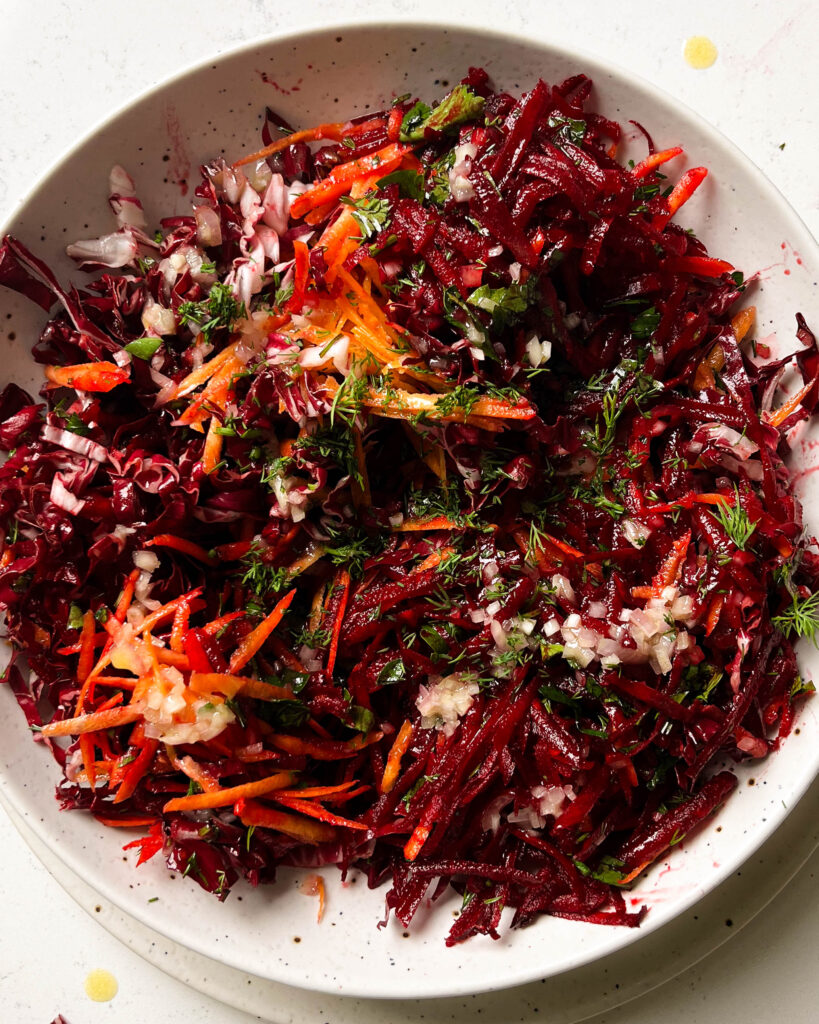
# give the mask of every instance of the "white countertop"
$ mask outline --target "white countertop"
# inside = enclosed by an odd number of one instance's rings
[[[450,0],[446,19],[516,31],[601,55],[652,81],[695,109],[739,145],[782,191],[815,235],[819,235],[819,187],[816,174],[819,8],[812,0],[786,0],[725,5],[699,0],[663,7],[646,0],[552,4]],[[54,159],[103,117],[143,89],[191,63],[254,37],[283,30],[364,18],[434,20],[443,17],[443,5],[432,0],[379,0],[362,5],[343,0],[304,0],[288,9],[267,0],[142,0],[141,4],[5,0],[0,38],[0,127],[0,223]],[[23,1024],[47,1024],[61,1011],[71,1024],[132,1024],[134,1020],[240,1024],[259,1018],[227,1007],[171,978],[121,944],[76,905],[29,850],[0,809],[0,920],[0,1020]],[[779,1016],[794,1024],[814,1024],[819,1018],[819,976],[814,969],[819,927],[819,896],[814,885],[819,859],[816,854],[764,913],[703,962],[639,1001],[595,1018],[595,1024],[712,1024],[753,1024]],[[692,35],[709,36],[719,49],[718,60],[709,70],[694,71],[683,59],[683,43]],[[119,993],[108,1003],[94,1003],[85,996],[82,983],[89,970],[102,967],[119,979]],[[309,1021],[334,1021],[320,1014],[318,1003]],[[155,965],[167,953],[148,954]],[[300,1010],[289,1016],[301,1024]],[[550,1019],[545,1006],[538,1019]]]

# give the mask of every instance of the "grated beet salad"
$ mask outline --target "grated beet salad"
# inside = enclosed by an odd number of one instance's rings
[[[192,212],[147,226],[132,178],[119,166],[111,174],[112,233],[68,247],[87,279],[65,289],[20,240],[6,236],[0,249],[0,282],[38,302],[50,317],[32,352],[45,371],[39,402],[10,382],[0,396],[0,529],[0,598],[14,655],[5,677],[35,735],[62,767],[61,806],[91,812],[103,825],[136,831],[140,862],[156,854],[223,900],[240,876],[254,885],[274,880],[278,865],[358,867],[405,926],[423,901],[454,887],[464,898],[447,943],[497,931],[505,907],[518,927],[544,914],[601,924],[638,925],[622,893],[648,866],[715,812],[738,783],[724,764],[767,756],[790,732],[798,699],[813,687],[801,679],[792,643],[819,627],[819,564],[785,465],[790,430],[813,413],[819,397],[819,351],[802,315],[796,316],[797,353],[775,362],[755,343],[744,277],[673,220],[707,174],[700,166],[679,173],[680,148],[659,151],[640,125],[647,156],[636,165],[617,162],[622,128],[587,107],[592,82],[582,75],[514,97],[494,91],[484,70],[474,69],[438,103],[400,97],[385,111],[299,132],[267,110],[262,150],[234,163],[204,165]]]

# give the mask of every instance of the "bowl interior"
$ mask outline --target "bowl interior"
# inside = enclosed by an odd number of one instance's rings
[[[65,243],[112,230],[106,199],[108,168],[119,162],[134,176],[151,225],[162,216],[188,212],[200,164],[222,153],[230,160],[258,147],[263,110],[268,104],[299,127],[383,108],[394,96],[408,92],[429,98],[445,93],[471,65],[485,66],[498,86],[520,92],[540,77],[553,82],[583,70],[596,81],[596,107],[617,121],[637,120],[649,129],[659,147],[682,143],[692,162],[710,167],[707,183],[681,217],[718,254],[750,273],[765,267],[752,295],[759,311],[757,334],[774,345],[792,345],[794,311],[809,313],[819,269],[816,243],[770,183],[732,145],[672,99],[599,60],[565,53],[541,43],[478,31],[406,25],[321,30],[255,44],[187,71],[115,115],[70,152],[28,198],[6,227],[48,263],[62,280],[83,278],[64,254]],[[504,987],[561,972],[605,955],[664,924],[731,873],[772,832],[811,781],[819,765],[819,716],[810,701],[801,713],[797,731],[772,759],[738,769],[742,785],[718,818],[652,870],[628,899],[651,910],[639,932],[547,919],[495,942],[480,938],[450,950],[443,945],[458,900],[451,898],[432,915],[422,911],[407,934],[393,919],[383,929],[384,891],[370,892],[360,878],[342,883],[335,871],[327,871],[328,911],[319,926],[314,901],[299,893],[300,877],[284,870],[277,886],[255,891],[240,886],[224,905],[154,862],[134,871],[134,855],[122,855],[123,834],[80,814],[60,813],[53,794],[58,772],[44,750],[34,744],[5,687],[0,694],[0,790],[42,838],[71,867],[119,907],[185,946],[265,978],[321,991],[385,998],[454,995]],[[37,392],[41,376],[28,351],[44,320],[42,312],[13,293],[0,290],[0,339],[6,360],[2,383],[13,379]],[[803,478],[808,524],[817,532],[816,477]],[[809,436],[798,442],[794,456],[803,470],[811,467]],[[811,676],[818,658],[812,649],[801,652],[804,674]],[[642,151],[633,131],[634,152]]]

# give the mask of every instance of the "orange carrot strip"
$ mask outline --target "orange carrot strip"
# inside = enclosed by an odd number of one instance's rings
[[[400,729],[390,751],[382,778],[380,788],[382,794],[389,793],[393,788],[397,780],[402,759],[409,747],[413,732],[413,725],[409,720],[405,720]]]
[[[371,389],[363,399],[363,405],[369,408],[373,414],[389,418],[410,419],[422,413],[443,422],[469,422],[472,416],[483,416],[497,419],[528,420],[535,416],[536,412],[526,400],[522,399],[514,405],[504,400],[489,398],[479,398],[472,405],[468,414],[462,409],[454,409],[450,412],[441,414],[437,413],[437,403],[447,395],[430,395],[396,390],[389,393]]]
[[[332,213],[335,208],[335,202],[329,202],[315,208],[305,215],[304,219],[305,223],[315,226],[325,220]]]
[[[358,784],[356,779],[334,786],[324,786],[310,787],[302,789],[296,789],[282,790],[277,793],[276,799],[287,797],[292,797],[305,800],[312,798],[329,796],[341,792],[346,791]]]
[[[317,922],[320,923],[324,915],[326,903],[326,896],[324,880],[320,875],[311,875],[306,878],[301,887],[301,891],[306,895],[318,895],[319,903],[317,915]]]
[[[632,178],[641,179],[669,160],[681,154],[683,151],[682,147],[677,146],[665,150],[653,153],[648,156],[637,164],[631,171]]]
[[[366,736],[357,736],[347,741],[329,741],[313,740],[287,735],[273,734],[267,739],[271,745],[288,753],[299,755],[303,754],[321,761],[339,760],[355,756],[363,748],[381,739],[383,735],[381,732],[374,732]]]
[[[657,231],[661,230],[682,205],[690,198],[708,174],[707,167],[694,167],[685,172],[672,190],[667,199],[667,212],[655,215],[652,221],[652,227]]]
[[[346,122],[320,124],[313,128],[290,133],[275,141],[262,149],[244,157],[233,163],[232,167],[239,167],[271,156],[299,142],[308,142],[326,138],[339,141],[347,134],[353,134],[352,130],[345,132],[345,128],[352,128]]]
[[[116,676],[96,676],[94,679],[95,686],[107,686],[118,687],[129,691],[134,689],[135,685],[135,680]]]
[[[120,623],[124,622],[129,608],[132,602],[136,584],[140,574],[140,569],[134,569],[127,578],[123,586],[123,589],[114,614],[115,619]]]
[[[143,739],[139,753],[126,767],[123,779],[118,788],[113,802],[117,804],[132,796],[138,784],[147,772],[159,747],[158,741],[154,739]]]
[[[816,384],[819,379],[819,375],[817,375],[792,396],[779,408],[767,417],[769,423],[775,427],[779,427],[798,407],[801,401]]]
[[[326,669],[327,674],[332,677],[338,650],[340,633],[349,596],[350,588],[350,574],[345,570],[341,570],[336,581],[343,589],[336,613],[329,648]]]
[[[177,608],[181,604],[192,602],[197,597],[202,593],[203,587],[198,587],[169,602],[146,617],[143,621],[137,628],[137,635],[153,630],[154,626],[173,618]]]
[[[291,798],[283,798],[277,794],[273,799],[291,809],[329,824],[356,830],[369,831],[371,826],[335,815],[319,805],[306,800]]]
[[[170,548],[186,554],[207,565],[215,567],[218,563],[218,559],[212,555],[200,545],[188,539],[171,534],[159,534],[145,542],[145,547],[152,547],[156,546]]]
[[[416,574],[438,566],[442,560],[454,552],[454,548],[450,546],[445,546],[433,552],[418,565],[412,569],[411,574]]]
[[[237,341],[232,343],[208,361],[189,374],[178,383],[175,390],[168,400],[184,397],[209,380],[218,369],[234,355],[239,343]]]
[[[102,361],[65,366],[45,366],[44,370],[47,380],[54,385],[73,387],[81,391],[108,392],[129,379],[129,372],[112,362]]]
[[[251,800],[239,800],[234,806],[234,812],[240,819],[244,825],[266,828],[278,831],[302,842],[317,844],[332,841],[336,835],[335,829],[328,825],[305,818],[284,813]]]
[[[94,650],[95,620],[93,612],[89,608],[83,616],[83,624],[80,637],[80,653],[77,670],[77,678],[80,683],[84,683],[91,673],[94,663]]]
[[[724,602],[724,595],[718,594],[713,597],[708,610],[705,626],[705,631],[706,637],[710,635],[716,627],[718,623]]]
[[[57,653],[64,656],[67,655],[78,654],[82,648],[79,639],[76,643],[57,648]],[[94,648],[102,646],[108,638],[106,632],[96,632],[94,638]]]
[[[175,612],[173,622],[170,639],[170,648],[172,652],[179,654],[184,655],[184,640],[185,636],[188,631],[190,615],[190,606],[188,603],[179,605]]]
[[[210,694],[214,692],[222,693],[226,698],[230,699],[240,692],[242,696],[253,697],[257,699],[274,701],[272,700],[293,699],[293,691],[289,686],[281,687],[251,678],[231,674],[191,672],[189,686],[192,691],[202,694]]]
[[[220,462],[224,441],[224,435],[218,431],[221,425],[216,417],[212,417],[210,422],[203,449],[201,464],[206,475],[212,473]]]
[[[213,620],[204,626],[201,631],[207,635],[216,635],[226,626],[237,619],[244,617],[245,613],[242,611],[235,611]]]
[[[220,366],[201,393],[196,396],[191,404],[178,418],[175,422],[180,425],[199,426],[213,415],[209,407],[224,409],[232,389],[233,379],[236,374],[244,368],[244,364],[235,354],[231,354],[229,358]]]
[[[109,827],[120,828],[142,827],[153,824],[156,820],[154,816],[136,815],[119,818],[112,818],[97,814],[93,814],[97,821]]]
[[[675,541],[671,551],[652,580],[652,597],[660,597],[663,590],[674,582],[686,555],[691,539],[691,532],[687,530],[687,533]]]
[[[405,860],[412,861],[416,859],[428,837],[431,831],[430,827],[418,825],[414,830],[404,849]]]
[[[166,745],[166,754],[173,767],[180,771],[199,786],[204,792],[214,792],[222,790],[219,781],[211,775],[209,771],[188,755],[178,758],[172,747]]]
[[[168,648],[156,647],[156,658],[160,664],[170,665],[184,671],[189,670],[190,666],[190,660],[186,654],[176,652]]]
[[[293,218],[298,219],[315,207],[337,198],[349,191],[353,181],[377,170],[381,176],[385,175],[396,169],[406,153],[410,152],[410,148],[393,143],[374,153],[336,166],[326,178],[311,187],[292,201],[290,211]]]
[[[395,532],[412,532],[432,530],[452,530],[463,529],[463,526],[443,516],[438,516],[425,519],[405,519],[400,525],[390,528]]]
[[[756,306],[749,306],[739,311],[731,320],[731,326],[736,338],[737,343],[741,342],[753,325],[756,313]]]
[[[231,674],[236,674],[246,663],[252,659],[281,620],[296,594],[295,588],[279,601],[272,611],[248,636],[244,638],[231,658],[229,665]]]
[[[246,799],[272,792],[290,785],[296,779],[293,772],[279,772],[263,779],[217,790],[175,798],[167,802],[163,808],[163,813],[180,810],[192,810],[228,806],[241,799]]]
[[[125,707],[117,707],[98,712],[94,712],[63,720],[49,723],[42,728],[42,735],[49,737],[75,735],[79,735],[128,724],[142,718],[144,707],[140,704],[132,704]]]

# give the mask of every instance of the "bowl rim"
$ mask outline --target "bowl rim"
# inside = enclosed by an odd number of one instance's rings
[[[419,20],[406,16],[373,21],[364,16],[326,24],[310,24],[257,36],[191,61],[146,89],[134,93],[93,124],[74,142],[64,148],[43,173],[12,201],[0,226],[0,236],[7,233],[36,192],[58,177],[64,165],[100,134],[142,104],[161,95],[165,90],[215,65],[267,47],[296,42],[309,45],[310,40],[349,32],[408,31],[470,36],[485,42],[522,43],[559,59],[575,59],[602,93],[605,78],[622,81],[654,103],[673,111],[675,116],[732,159],[743,161],[760,187],[768,204],[772,203],[798,237],[801,249],[812,249],[819,263],[819,243],[798,212],[759,166],[731,139],[696,110],[644,76],[608,58],[579,47],[568,48],[538,33],[524,38],[521,33],[480,25],[458,26],[444,17]],[[439,998],[483,993],[509,988],[571,970],[595,959],[602,959],[633,943],[646,938],[667,923],[658,907],[640,928],[619,930],[619,941],[608,950],[589,954],[581,950],[572,962],[546,972],[512,968],[501,978],[472,978],[469,985],[438,982],[426,984],[421,998]],[[781,815],[754,829],[754,841],[744,846],[740,861],[731,861],[730,870],[722,870],[677,903],[669,921],[685,912],[753,855],[762,843],[777,829],[819,773],[819,763],[816,772],[800,779],[792,794],[794,798]],[[0,793],[33,831],[71,869],[83,877],[81,854],[52,841],[46,821],[30,815],[4,773],[0,771]],[[316,992],[370,999],[406,999],[409,993],[389,991],[384,985],[361,990],[318,975],[300,987]],[[211,957],[212,953],[194,939],[181,940],[144,913],[139,904],[126,908],[112,895],[105,893],[118,907],[171,940]],[[219,958],[242,971],[247,969],[224,948]],[[270,976],[273,980],[295,985],[298,981]]]

